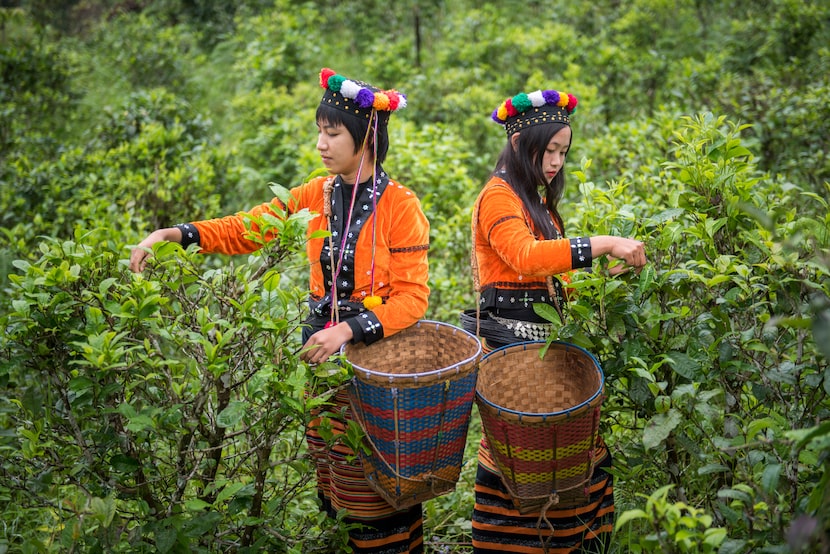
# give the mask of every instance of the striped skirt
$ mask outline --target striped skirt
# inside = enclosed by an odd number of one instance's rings
[[[318,494],[326,511],[333,518],[341,508],[346,510],[348,515],[343,522],[361,524],[349,532],[349,544],[356,554],[415,554],[423,552],[423,525],[422,508],[420,504],[398,512],[370,487],[365,477],[361,461],[350,448],[338,441],[330,449],[321,437],[318,430],[324,418],[316,418],[310,424],[306,434],[309,450],[316,464]],[[330,417],[331,432],[336,436],[345,433],[346,423],[351,417],[347,391],[343,390],[336,394],[333,406],[328,407],[330,412],[343,414],[343,419]]]
[[[479,449],[479,462],[475,486],[475,502],[472,525],[473,551],[478,554],[511,552],[518,553],[560,554],[578,552],[604,553],[608,551],[614,520],[613,478],[604,469],[611,466],[611,458],[604,445],[598,445],[599,456],[605,456],[594,472],[589,487],[589,499],[583,506],[561,509],[554,507],[546,511],[543,518],[541,512],[521,514],[515,508],[510,496],[501,479],[484,438]]]

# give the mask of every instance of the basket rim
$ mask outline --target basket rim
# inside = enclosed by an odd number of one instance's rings
[[[553,412],[526,412],[514,410],[500,406],[484,397],[477,386],[475,396],[488,407],[496,410],[498,414],[503,413],[517,416],[520,421],[524,418],[542,420],[549,418],[558,418],[569,415],[590,405],[604,394],[605,382],[605,376],[601,366],[596,357],[584,348],[568,342],[555,340],[550,343],[551,347],[555,345],[563,347],[566,351],[570,349],[576,350],[586,355],[592,360],[600,378],[599,386],[592,396],[579,404],[570,408]],[[494,350],[484,356],[479,365],[485,364],[488,359],[498,354],[502,356],[506,355],[508,350],[539,348],[546,344],[546,341],[525,341],[504,346]]]
[[[358,371],[364,374],[385,378],[392,380],[411,379],[417,380],[450,372],[458,372],[459,368],[463,367],[475,362],[479,359],[482,352],[482,346],[480,340],[471,333],[461,328],[448,323],[432,320],[423,319],[418,321],[408,328],[427,326],[432,326],[460,333],[472,339],[476,345],[476,351],[472,356],[445,367],[425,372],[404,374],[381,372],[366,368],[346,359],[356,373]],[[347,344],[344,344],[341,348],[340,353],[345,356]]]

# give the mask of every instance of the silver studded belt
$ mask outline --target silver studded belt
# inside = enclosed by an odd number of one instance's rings
[[[555,324],[551,323],[532,323],[519,320],[509,319],[490,314],[491,319],[511,330],[516,337],[531,340],[546,340],[553,330]]]

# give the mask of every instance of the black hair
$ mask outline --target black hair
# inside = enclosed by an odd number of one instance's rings
[[[552,137],[567,125],[558,121],[529,127],[519,133],[515,149],[509,137],[506,145],[499,157],[493,174],[502,177],[518,195],[531,218],[535,228],[546,239],[557,238],[557,231],[549,215],[552,214],[556,225],[564,234],[564,223],[558,211],[558,205],[563,195],[565,182],[564,161],[562,166],[549,184],[542,166],[544,154]],[[545,203],[544,208],[540,200],[538,190],[544,190]]]
[[[343,125],[352,137],[355,144],[355,155],[359,152],[369,129],[368,120],[347,113],[337,108],[322,103],[317,107],[316,118],[318,123],[323,121],[334,126]],[[389,116],[389,112],[377,112],[378,117],[377,130],[377,147],[375,165],[381,165],[384,161],[387,154],[389,145],[387,125]],[[370,137],[366,144],[371,151],[375,148]]]

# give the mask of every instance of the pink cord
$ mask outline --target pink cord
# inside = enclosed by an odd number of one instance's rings
[[[361,157],[352,193],[351,203],[346,220],[346,224],[341,242],[341,247],[338,257],[338,261],[332,276],[331,294],[332,298],[333,314],[337,322],[339,322],[339,308],[337,294],[337,280],[342,268],[342,263],[358,189],[364,161],[365,161],[365,142],[361,152]],[[373,171],[373,209],[376,209],[377,204],[376,200],[377,136],[377,121],[376,112],[373,110],[367,133],[368,139],[368,130],[372,130],[372,126],[374,121],[374,132],[373,139],[374,157],[375,161]],[[376,229],[375,225],[376,217],[376,212],[373,221],[373,232],[371,266],[371,286],[372,296],[374,293],[374,282]]]
[[[375,117],[374,122],[373,148],[374,160],[372,193],[373,207],[372,240],[371,269],[370,274],[371,281],[370,296],[374,296],[375,272],[375,260],[376,238],[377,206],[377,197],[376,193],[377,181],[377,120]]]

